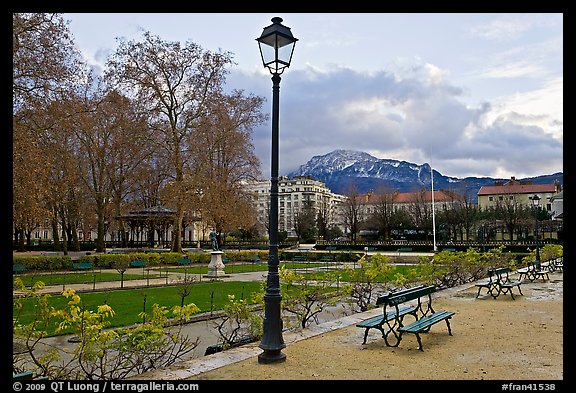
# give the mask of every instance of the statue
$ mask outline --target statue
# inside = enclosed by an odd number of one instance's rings
[[[210,233],[209,237],[212,244],[212,250],[214,251],[218,250],[218,245],[216,233],[215,233],[213,229]]]

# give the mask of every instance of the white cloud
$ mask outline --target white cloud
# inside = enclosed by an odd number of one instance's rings
[[[471,34],[474,36],[489,40],[500,41],[507,41],[516,39],[523,33],[530,28],[531,23],[522,18],[522,20],[510,17],[500,18],[492,20],[486,23],[474,26],[470,29]]]
[[[527,76],[530,77],[535,77],[544,74],[544,69],[535,64],[524,61],[518,61],[513,63],[501,64],[490,67],[479,75],[480,77],[493,78],[514,78]]]
[[[280,139],[280,171],[284,174],[294,170],[315,155],[325,154],[336,149],[346,149],[368,151],[380,158],[398,159],[420,164],[433,159],[435,169],[448,176],[461,177],[472,176],[523,177],[562,171],[562,141],[550,137],[554,129],[562,126],[550,124],[555,117],[542,106],[538,115],[512,110],[513,105],[537,105],[536,100],[539,94],[546,95],[561,89],[561,81],[556,81],[540,92],[533,92],[506,102],[484,103],[476,108],[460,101],[460,89],[449,84],[445,77],[436,79],[434,84],[429,83],[429,76],[444,74],[439,67],[428,66],[424,67],[416,66],[411,74],[407,73],[400,78],[385,72],[366,74],[342,68],[335,68],[323,73],[300,71],[292,72],[286,86],[281,86]],[[255,135],[257,150],[261,150],[262,161],[267,168],[270,145],[270,124],[256,131]],[[527,163],[537,150],[542,160],[541,164]]]

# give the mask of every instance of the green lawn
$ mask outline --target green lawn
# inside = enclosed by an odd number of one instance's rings
[[[83,304],[87,309],[95,310],[97,306],[104,304],[110,305],[116,314],[110,321],[112,327],[124,326],[142,322],[138,315],[142,311],[150,312],[154,303],[169,307],[181,304],[182,286],[168,286],[166,287],[150,287],[99,292],[88,292],[79,294]],[[237,298],[251,299],[253,293],[262,291],[262,283],[256,282],[226,282],[210,281],[190,284],[191,293],[184,298],[184,304],[192,303],[196,304],[202,312],[207,312],[221,310],[223,306],[228,300],[228,294],[232,294]],[[19,275],[28,286],[42,278],[46,285],[53,284],[63,285],[77,282],[108,281],[120,281],[120,274],[112,272],[81,272],[65,274],[55,274],[38,276]],[[267,263],[229,264],[225,269],[226,273],[252,271],[259,270],[263,271],[267,270]],[[378,277],[375,282],[390,282],[397,273],[407,275],[409,270],[418,270],[418,266],[396,265],[387,277]],[[19,320],[23,325],[32,321],[34,305],[30,299],[24,302],[24,308]],[[150,273],[150,278],[161,276],[166,270],[146,269],[145,274],[124,274],[124,280],[145,278]],[[186,272],[190,274],[201,274],[206,272],[206,266],[171,267],[168,271]],[[322,266],[326,265],[321,263],[291,262],[280,263],[290,269]],[[68,300],[62,296],[50,296],[50,306],[59,309],[64,309]],[[308,272],[305,276],[311,280],[322,279],[328,272]],[[346,274],[345,270],[339,270],[340,282],[349,281],[350,277]],[[57,323],[55,320],[54,329]]]
[[[144,303],[146,307],[146,311],[150,312],[154,303],[170,308],[181,303],[181,286],[171,286],[167,287],[133,289],[99,292],[79,293],[85,308],[95,310],[98,305],[107,304],[115,311],[116,315],[110,319],[111,327],[125,326],[141,322],[138,314],[144,310]],[[233,294],[238,299],[251,299],[251,294],[262,290],[260,282],[205,282],[192,284],[190,293],[185,299],[184,304],[195,303],[203,313],[222,309],[223,305],[228,301],[228,294]],[[24,308],[19,320],[23,324],[31,322],[34,303],[29,300],[24,302]],[[65,308],[68,300],[62,296],[51,296],[49,305],[57,309]]]
[[[41,280],[45,285],[59,285],[83,283],[121,281],[121,277],[120,273],[107,271],[102,272],[98,271],[94,271],[90,272],[55,273],[45,274],[24,274],[14,275],[21,278],[24,284],[29,287],[34,283]],[[124,274],[124,281],[147,278],[157,278],[161,276],[161,272],[154,270],[149,270],[151,271],[137,274]]]
[[[86,272],[82,271],[65,273],[59,272],[40,274],[34,274],[30,273],[13,275],[20,277],[25,285],[29,287],[34,283],[41,280],[46,285],[58,285],[100,282],[121,281],[121,274],[115,271],[105,270],[106,271],[94,270]],[[157,267],[152,268],[138,269],[138,273],[133,273],[135,269],[131,269],[131,274],[125,273],[123,279],[125,281],[150,278],[149,279],[165,277],[166,272],[174,273],[201,274],[205,274],[209,271],[207,265],[199,265],[164,267],[161,268]],[[225,264],[225,272],[229,274],[261,271],[265,272],[268,268],[267,263],[236,262],[234,263]],[[323,266],[322,264],[310,262],[296,262],[286,261],[279,264],[290,269]]]

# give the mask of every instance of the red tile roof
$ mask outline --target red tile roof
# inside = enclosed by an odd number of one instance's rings
[[[418,192],[413,192],[401,193],[397,192],[392,195],[394,196],[387,195],[385,196],[387,200],[392,199],[392,203],[412,203],[420,201],[431,201],[431,191],[420,191]],[[376,204],[380,202],[382,195],[374,193],[370,193],[358,196],[359,203],[364,204]],[[434,198],[435,202],[451,202],[455,200],[455,196],[451,194],[440,191],[434,191]]]
[[[510,194],[518,194],[541,193],[556,193],[556,184],[521,184],[513,183],[511,184],[500,185],[490,186],[482,186],[478,192],[478,195],[487,195]]]

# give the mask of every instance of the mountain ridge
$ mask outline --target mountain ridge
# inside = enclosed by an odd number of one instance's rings
[[[425,163],[421,165],[404,161],[389,159],[379,159],[365,152],[345,149],[338,149],[324,155],[313,156],[309,161],[287,175],[290,178],[301,176],[309,176],[324,183],[333,192],[340,194],[346,194],[352,185],[358,192],[364,193],[382,188],[406,192],[417,191],[424,188],[431,189],[431,168],[429,164]],[[433,169],[434,190],[451,190],[466,194],[468,200],[477,201],[477,193],[482,186],[493,185],[497,182],[505,182],[511,179],[484,177],[472,177],[458,178],[444,175]],[[531,181],[535,184],[552,184],[557,180],[563,185],[563,172],[529,178],[516,179],[522,181]]]

